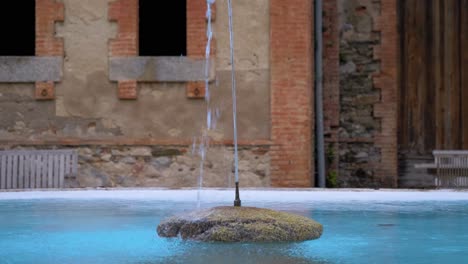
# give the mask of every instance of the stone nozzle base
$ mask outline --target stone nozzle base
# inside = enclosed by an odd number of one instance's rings
[[[266,209],[250,207],[238,207],[226,206],[196,211],[183,215],[169,218],[163,221],[158,225],[157,230],[158,235],[162,237],[176,237],[180,236],[183,239],[210,242],[290,242],[310,240],[319,238],[323,232],[323,228],[321,224],[313,220],[306,217],[293,214]]]
[[[237,182],[235,183],[236,187],[236,196],[234,202],[234,206],[236,207],[240,207],[241,205],[241,201],[239,197],[239,183]]]

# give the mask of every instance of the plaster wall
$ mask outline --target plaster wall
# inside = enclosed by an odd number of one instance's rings
[[[56,138],[103,139],[111,139],[115,136],[138,139],[145,138],[161,140],[186,140],[199,135],[205,122],[206,106],[204,100],[194,100],[186,98],[185,83],[139,83],[138,100],[126,101],[117,99],[117,84],[108,79],[108,40],[116,36],[117,24],[108,21],[107,17],[109,0],[63,0],[65,8],[65,22],[56,24],[56,36],[65,39],[65,55],[62,81],[56,84],[56,99],[52,101],[34,101],[34,84],[0,84],[0,138],[5,139],[26,140],[46,138],[52,140]],[[269,0],[250,1],[246,0],[234,1],[234,15],[236,62],[236,73],[238,89],[239,131],[241,139],[268,139],[270,135],[269,114]],[[229,42],[227,8],[225,1],[218,1],[214,28],[217,45],[216,64],[216,80],[212,85],[213,105],[221,111],[216,133],[217,139],[232,139],[231,98],[231,84],[229,54]]]
[[[116,24],[107,21],[108,0],[81,1],[65,0],[65,24],[58,29],[58,35],[64,37],[66,56],[63,82],[57,86],[58,99],[56,106],[56,116],[69,117],[94,118],[101,119],[103,128],[112,129],[124,136],[139,138],[148,137],[162,139],[189,139],[198,134],[205,121],[206,108],[203,100],[190,100],[185,97],[185,83],[140,83],[138,100],[132,101],[117,100],[115,83],[108,81],[108,40],[116,35]],[[269,137],[268,122],[269,107],[268,94],[268,46],[263,45],[268,42],[268,16],[267,9],[268,1],[260,1],[252,8],[248,1],[240,1],[234,6],[237,42],[237,73],[239,92],[239,124],[242,138],[246,139],[265,138]],[[227,11],[220,0],[218,8],[216,23],[214,28],[218,46],[217,78],[213,90],[214,105],[220,109],[222,114],[218,126],[218,136],[222,138],[231,138],[230,99],[230,83],[229,46],[227,30]],[[81,136],[109,136],[93,126],[91,130],[83,131]]]
[[[0,83],[0,143],[0,149],[38,149],[73,148],[79,152],[78,176],[66,179],[66,187],[133,187],[137,186],[174,187],[196,187],[198,183],[200,158],[192,153],[189,142],[200,135],[206,120],[206,104],[204,100],[187,99],[185,82],[138,82],[138,98],[134,100],[118,100],[117,83],[109,80],[109,40],[116,37],[118,24],[108,21],[108,9],[110,0],[61,0],[65,8],[64,22],[55,24],[56,36],[64,39],[65,51],[61,81],[56,83],[54,100],[36,101],[34,83]],[[270,51],[269,0],[234,0],[235,56],[238,96],[238,129],[241,142],[270,138],[270,68],[269,63]],[[218,108],[221,114],[216,129],[211,135],[217,140],[229,142],[232,138],[231,72],[227,10],[226,1],[217,1],[216,19],[213,26],[216,43],[216,77],[211,87],[214,108]],[[270,186],[270,165],[269,146],[258,146],[250,143],[240,148],[240,175],[242,186],[263,187]],[[206,162],[203,186],[218,187],[232,186],[232,147],[219,145],[210,148]],[[131,141],[140,143],[122,143],[121,139]],[[160,144],[157,142],[171,142],[176,145]],[[71,147],[67,142],[74,142]]]

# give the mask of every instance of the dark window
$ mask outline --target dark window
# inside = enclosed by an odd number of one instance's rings
[[[187,33],[186,20],[186,0],[139,0],[139,56],[186,56],[186,37]]]
[[[0,30],[1,34],[0,49],[0,56],[35,56],[35,0],[13,0],[11,1],[1,1],[1,7],[2,13],[0,16]]]

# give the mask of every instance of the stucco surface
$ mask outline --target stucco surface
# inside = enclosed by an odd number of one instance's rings
[[[270,27],[269,0],[238,0],[232,2],[233,8],[233,17],[234,39],[236,70],[247,70],[268,69],[269,65],[270,49],[269,45],[270,39]],[[216,1],[217,12],[216,23],[214,27],[217,44],[217,66],[218,70],[230,70],[230,53],[227,8],[227,1]]]
[[[80,142],[107,142],[108,146],[72,146],[80,152],[78,178],[67,180],[68,187],[154,186],[179,187],[197,187],[200,158],[192,154],[187,145],[172,147],[156,146],[128,147],[129,151],[121,150],[119,139],[142,142],[155,142],[167,140],[184,144],[199,136],[206,123],[206,104],[204,100],[187,99],[185,82],[138,82],[138,100],[118,100],[117,83],[109,80],[109,40],[117,35],[117,23],[109,22],[107,17],[109,0],[60,0],[65,5],[65,22],[55,24],[56,36],[64,39],[65,53],[61,80],[55,84],[55,100],[41,101],[36,100],[34,83],[17,84],[11,83],[0,83],[0,140],[17,145],[46,142],[50,146],[38,145],[31,148],[54,148],[55,144],[69,148],[64,139],[76,139]],[[269,0],[239,0],[234,2],[235,52],[238,102],[238,128],[240,140],[265,139],[270,138],[269,41]],[[211,134],[215,140],[232,140],[231,64],[230,59],[227,8],[225,1],[217,1],[216,19],[213,26],[216,40],[215,77],[211,84],[212,102],[213,111],[218,110],[219,117]],[[270,160],[267,147],[245,146],[240,151],[239,169],[242,186],[266,187],[270,185]],[[217,146],[208,150],[203,187],[231,186],[233,147]],[[135,149],[146,151],[138,152],[133,153]]]
[[[204,100],[191,100],[186,97],[185,83],[155,83],[151,82],[139,83],[139,95],[136,101],[122,101],[117,99],[117,83],[109,81],[108,70],[108,41],[116,35],[117,24],[107,21],[108,0],[65,0],[65,22],[57,27],[57,35],[65,39],[64,77],[62,82],[58,83],[56,88],[55,115],[71,122],[77,119],[98,119],[104,130],[80,130],[79,137],[105,137],[117,134],[134,138],[151,137],[162,139],[187,139],[197,136],[205,123],[206,107]],[[239,100],[238,104],[240,137],[244,139],[269,139],[269,71],[268,67],[269,49],[269,27],[268,0],[251,1],[241,0],[234,3],[236,47],[237,78]],[[220,138],[229,139],[231,135],[231,87],[229,53],[229,40],[227,20],[227,6],[222,0],[217,5],[217,16],[214,27],[217,44],[216,79],[213,83],[213,106],[219,109],[221,113],[216,132]]]

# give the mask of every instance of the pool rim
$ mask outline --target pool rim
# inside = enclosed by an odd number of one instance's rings
[[[295,189],[287,188],[243,188],[241,191],[241,200],[247,202],[252,201],[257,202],[269,202],[273,201],[284,202],[312,202],[321,201],[325,202],[366,201],[468,201],[468,189],[439,189],[435,190],[415,189],[334,189],[309,188]],[[191,202],[197,200],[198,189],[194,188],[182,188],[178,189],[162,188],[102,188],[100,189],[91,188],[87,189],[39,189],[17,190],[0,190],[0,200],[21,200],[52,199],[69,199],[78,200],[101,199],[136,200],[169,201]],[[234,188],[202,188],[201,193],[201,202],[227,202],[234,199]]]

